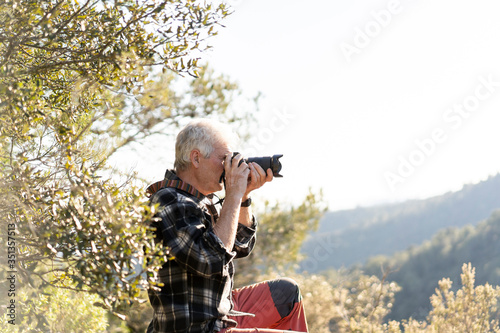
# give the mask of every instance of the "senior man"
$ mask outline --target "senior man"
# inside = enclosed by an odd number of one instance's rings
[[[149,186],[147,191],[152,204],[159,204],[158,220],[152,224],[156,229],[154,240],[168,249],[170,258],[158,272],[159,289],[149,289],[149,298],[155,314],[146,332],[169,333],[179,332],[202,333],[291,332],[307,332],[307,325],[299,288],[292,279],[273,280],[233,290],[234,259],[246,257],[255,246],[257,223],[251,211],[251,193],[273,179],[272,170],[265,171],[257,164],[244,162],[239,154],[233,157],[231,146],[237,138],[226,125],[208,120],[198,120],[190,123],[179,132],[176,141],[174,170],[166,170],[165,179]],[[213,202],[213,194],[225,188],[225,197],[222,204]]]

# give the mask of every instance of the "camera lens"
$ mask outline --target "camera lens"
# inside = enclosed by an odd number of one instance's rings
[[[269,168],[272,170],[274,177],[284,177],[280,173],[282,166],[279,160],[283,155],[281,154],[277,154],[272,156],[258,157],[252,157],[245,159],[240,160],[240,165],[244,161],[247,163],[254,162],[261,166],[266,173]],[[220,182],[224,181],[225,175],[225,171],[221,174]],[[239,154],[238,152],[234,152],[232,158]]]
[[[274,177],[282,177],[282,175],[278,173],[281,171],[282,166],[280,161],[278,160],[284,155],[280,154],[282,155],[273,155],[272,157],[268,156],[262,157],[251,157],[245,160],[247,163],[254,162],[258,164],[266,171],[270,168],[272,170]]]

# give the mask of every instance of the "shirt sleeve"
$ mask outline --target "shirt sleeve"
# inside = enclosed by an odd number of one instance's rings
[[[256,240],[256,235],[257,223],[255,217],[252,216],[252,220],[253,222],[251,227],[248,227],[242,224],[238,224],[238,227],[235,241],[234,250],[236,253],[236,258],[242,258],[248,256],[254,248]]]
[[[157,233],[160,233],[164,246],[168,247],[170,253],[177,264],[186,270],[207,277],[219,274],[224,274],[224,266],[235,257],[236,253],[227,251],[221,241],[214,233],[210,222],[207,218],[206,213],[200,208],[196,202],[182,195],[176,195],[175,199],[169,198],[160,198],[160,203],[162,207],[157,215],[162,219],[159,221]]]

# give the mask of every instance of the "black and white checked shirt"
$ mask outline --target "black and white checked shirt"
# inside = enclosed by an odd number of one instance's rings
[[[173,171],[167,170],[164,181],[152,185],[148,190],[151,196],[151,203],[160,205],[158,216],[161,220],[152,224],[156,229],[156,242],[161,242],[169,251],[171,257],[159,272],[159,282],[163,284],[160,291],[149,290],[149,298],[154,311],[154,317],[147,332],[169,333],[180,332],[186,333],[215,332],[228,325],[234,326],[228,315],[238,315],[233,309],[231,297],[234,269],[233,259],[247,256],[251,251],[255,243],[256,224],[254,219],[253,229],[239,224],[234,248],[232,252],[227,252],[222,242],[214,233],[212,219],[216,222],[217,214],[210,214],[208,207],[210,200],[188,184],[179,179]]]

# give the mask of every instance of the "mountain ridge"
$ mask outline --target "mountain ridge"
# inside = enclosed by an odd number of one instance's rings
[[[357,264],[362,264],[371,257],[380,255],[389,256],[399,251],[403,251],[411,246],[416,246],[430,239],[439,231],[451,227],[462,227],[466,225],[475,225],[489,217],[496,209],[500,208],[500,173],[479,183],[464,185],[461,190],[421,200],[416,199],[397,203],[358,208],[333,212],[327,212],[320,222],[317,231],[310,234],[304,243],[301,250],[308,260],[315,259],[316,265],[301,264],[301,269],[316,272],[331,268],[347,267]],[[329,255],[320,255],[325,251]]]

